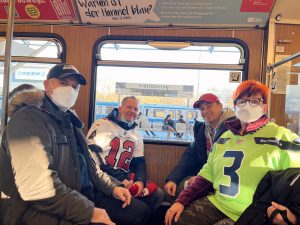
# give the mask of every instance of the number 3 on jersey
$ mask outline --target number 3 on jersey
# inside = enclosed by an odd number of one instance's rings
[[[127,140],[123,142],[123,145],[120,149],[120,138],[115,137],[110,143],[111,149],[109,153],[105,158],[105,159],[107,163],[115,168],[121,168],[125,170],[125,171],[129,171],[130,162],[134,151],[134,146],[135,146],[134,142]],[[118,152],[121,151],[121,153]]]
[[[241,151],[226,151],[223,156],[225,158],[234,158],[233,163],[231,166],[227,167],[225,165],[224,170],[224,175],[229,176],[230,178],[230,185],[228,186],[223,185],[219,185],[220,193],[233,197],[239,192],[239,188],[240,178],[237,172],[236,171],[240,168],[242,161],[244,157],[244,153]]]

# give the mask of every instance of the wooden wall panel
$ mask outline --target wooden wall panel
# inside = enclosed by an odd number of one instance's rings
[[[153,181],[155,181],[162,189],[164,186],[166,177],[167,177],[170,172],[177,164],[187,146],[178,146],[150,144],[145,144],[145,154],[147,169],[148,177]]]
[[[248,75],[248,79],[252,79],[261,81],[262,74],[263,68],[262,69],[263,61],[263,53],[264,45],[263,47],[264,41],[264,32],[260,30],[254,30],[256,31],[248,32],[250,33],[243,31],[235,31],[235,37],[245,41],[248,46],[249,50],[249,64]]]
[[[188,29],[149,28],[119,28],[115,27],[111,28],[92,26],[68,26],[58,25],[54,26],[46,25],[16,25],[14,29],[15,32],[51,32],[62,36],[67,44],[67,58],[66,62],[75,65],[87,79],[88,83],[86,86],[81,89],[78,101],[75,107],[76,111],[82,120],[87,124],[88,122],[89,111],[90,105],[89,105],[92,70],[92,49],[97,39],[109,35],[142,36],[165,36],[188,37],[228,37],[240,39],[247,43],[250,53],[249,76],[250,79],[260,79],[261,67],[261,62],[262,58],[261,51],[263,43],[263,30],[230,30]],[[0,25],[0,31],[6,31],[6,26],[4,25]]]
[[[276,24],[275,29],[275,46],[280,46],[284,47],[284,52],[280,53],[274,52],[274,58],[277,55],[285,55],[289,56],[300,52],[300,25]],[[284,94],[276,94],[272,93],[271,98],[272,102],[271,103],[270,117],[275,119],[276,123],[283,126],[287,127],[287,122],[290,120],[289,117],[294,115],[287,115],[290,113],[285,111],[285,107],[286,95]],[[298,76],[292,73],[291,77],[290,84],[298,84]],[[292,65],[300,62],[300,57],[292,60]],[[291,71],[294,72],[300,72],[300,69],[294,66]],[[292,130],[297,133],[298,131],[298,125]],[[286,43],[282,43],[283,39]]]
[[[300,25],[299,25],[278,24],[277,24],[275,28],[275,37],[276,45],[284,46],[284,52],[282,53],[276,53],[279,54],[286,55],[290,54],[291,55],[296,53],[300,51],[300,44],[299,46],[300,40]],[[288,43],[280,43],[280,40],[286,40],[291,41]],[[300,61],[299,57],[298,59],[294,59],[297,60],[298,62]]]

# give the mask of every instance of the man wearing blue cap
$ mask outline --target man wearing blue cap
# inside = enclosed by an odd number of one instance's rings
[[[100,170],[93,160],[93,155],[89,152],[82,129],[83,125],[79,118],[69,110],[76,102],[81,84],[85,86],[86,80],[74,66],[66,64],[58,64],[50,70],[44,83],[45,92],[28,85],[17,87],[11,92],[9,101],[11,112],[10,119],[3,134],[0,152],[0,190],[8,196],[5,212],[2,216],[3,224],[17,225],[21,224],[34,225],[38,224],[49,225],[65,225],[98,223],[110,225],[118,224],[131,225],[144,224],[150,213],[146,205],[131,198],[129,191],[119,182]]]
[[[222,104],[217,96],[211,93],[207,93],[200,96],[200,98],[193,104],[193,108],[199,109],[204,122],[196,121],[194,125],[194,140],[187,148],[178,164],[167,177],[165,186],[166,196],[166,201],[171,202],[171,204],[182,190],[183,190],[184,186],[191,182],[190,178],[196,176],[199,171],[205,163],[206,163],[213,144],[227,129],[224,124],[225,121],[235,118],[234,112],[230,109],[224,109]]]

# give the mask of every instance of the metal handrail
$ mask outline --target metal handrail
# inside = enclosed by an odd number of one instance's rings
[[[5,54],[4,73],[3,84],[2,103],[2,107],[1,128],[1,135],[4,130],[5,124],[6,126],[7,112],[8,98],[9,85],[9,81],[11,58],[11,47],[13,35],[14,19],[15,0],[10,0],[9,3],[9,11],[7,27],[6,38]]]
[[[296,58],[300,56],[300,52],[297,53],[281,60],[280,61],[267,66],[267,72],[272,72],[270,71],[277,67]]]

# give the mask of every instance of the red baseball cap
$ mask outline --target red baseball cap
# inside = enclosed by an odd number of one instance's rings
[[[213,103],[215,102],[218,103],[220,102],[219,98],[215,95],[211,93],[208,93],[201,95],[199,99],[200,100],[198,100],[193,104],[193,108],[199,108],[199,107],[202,102],[206,102]]]

